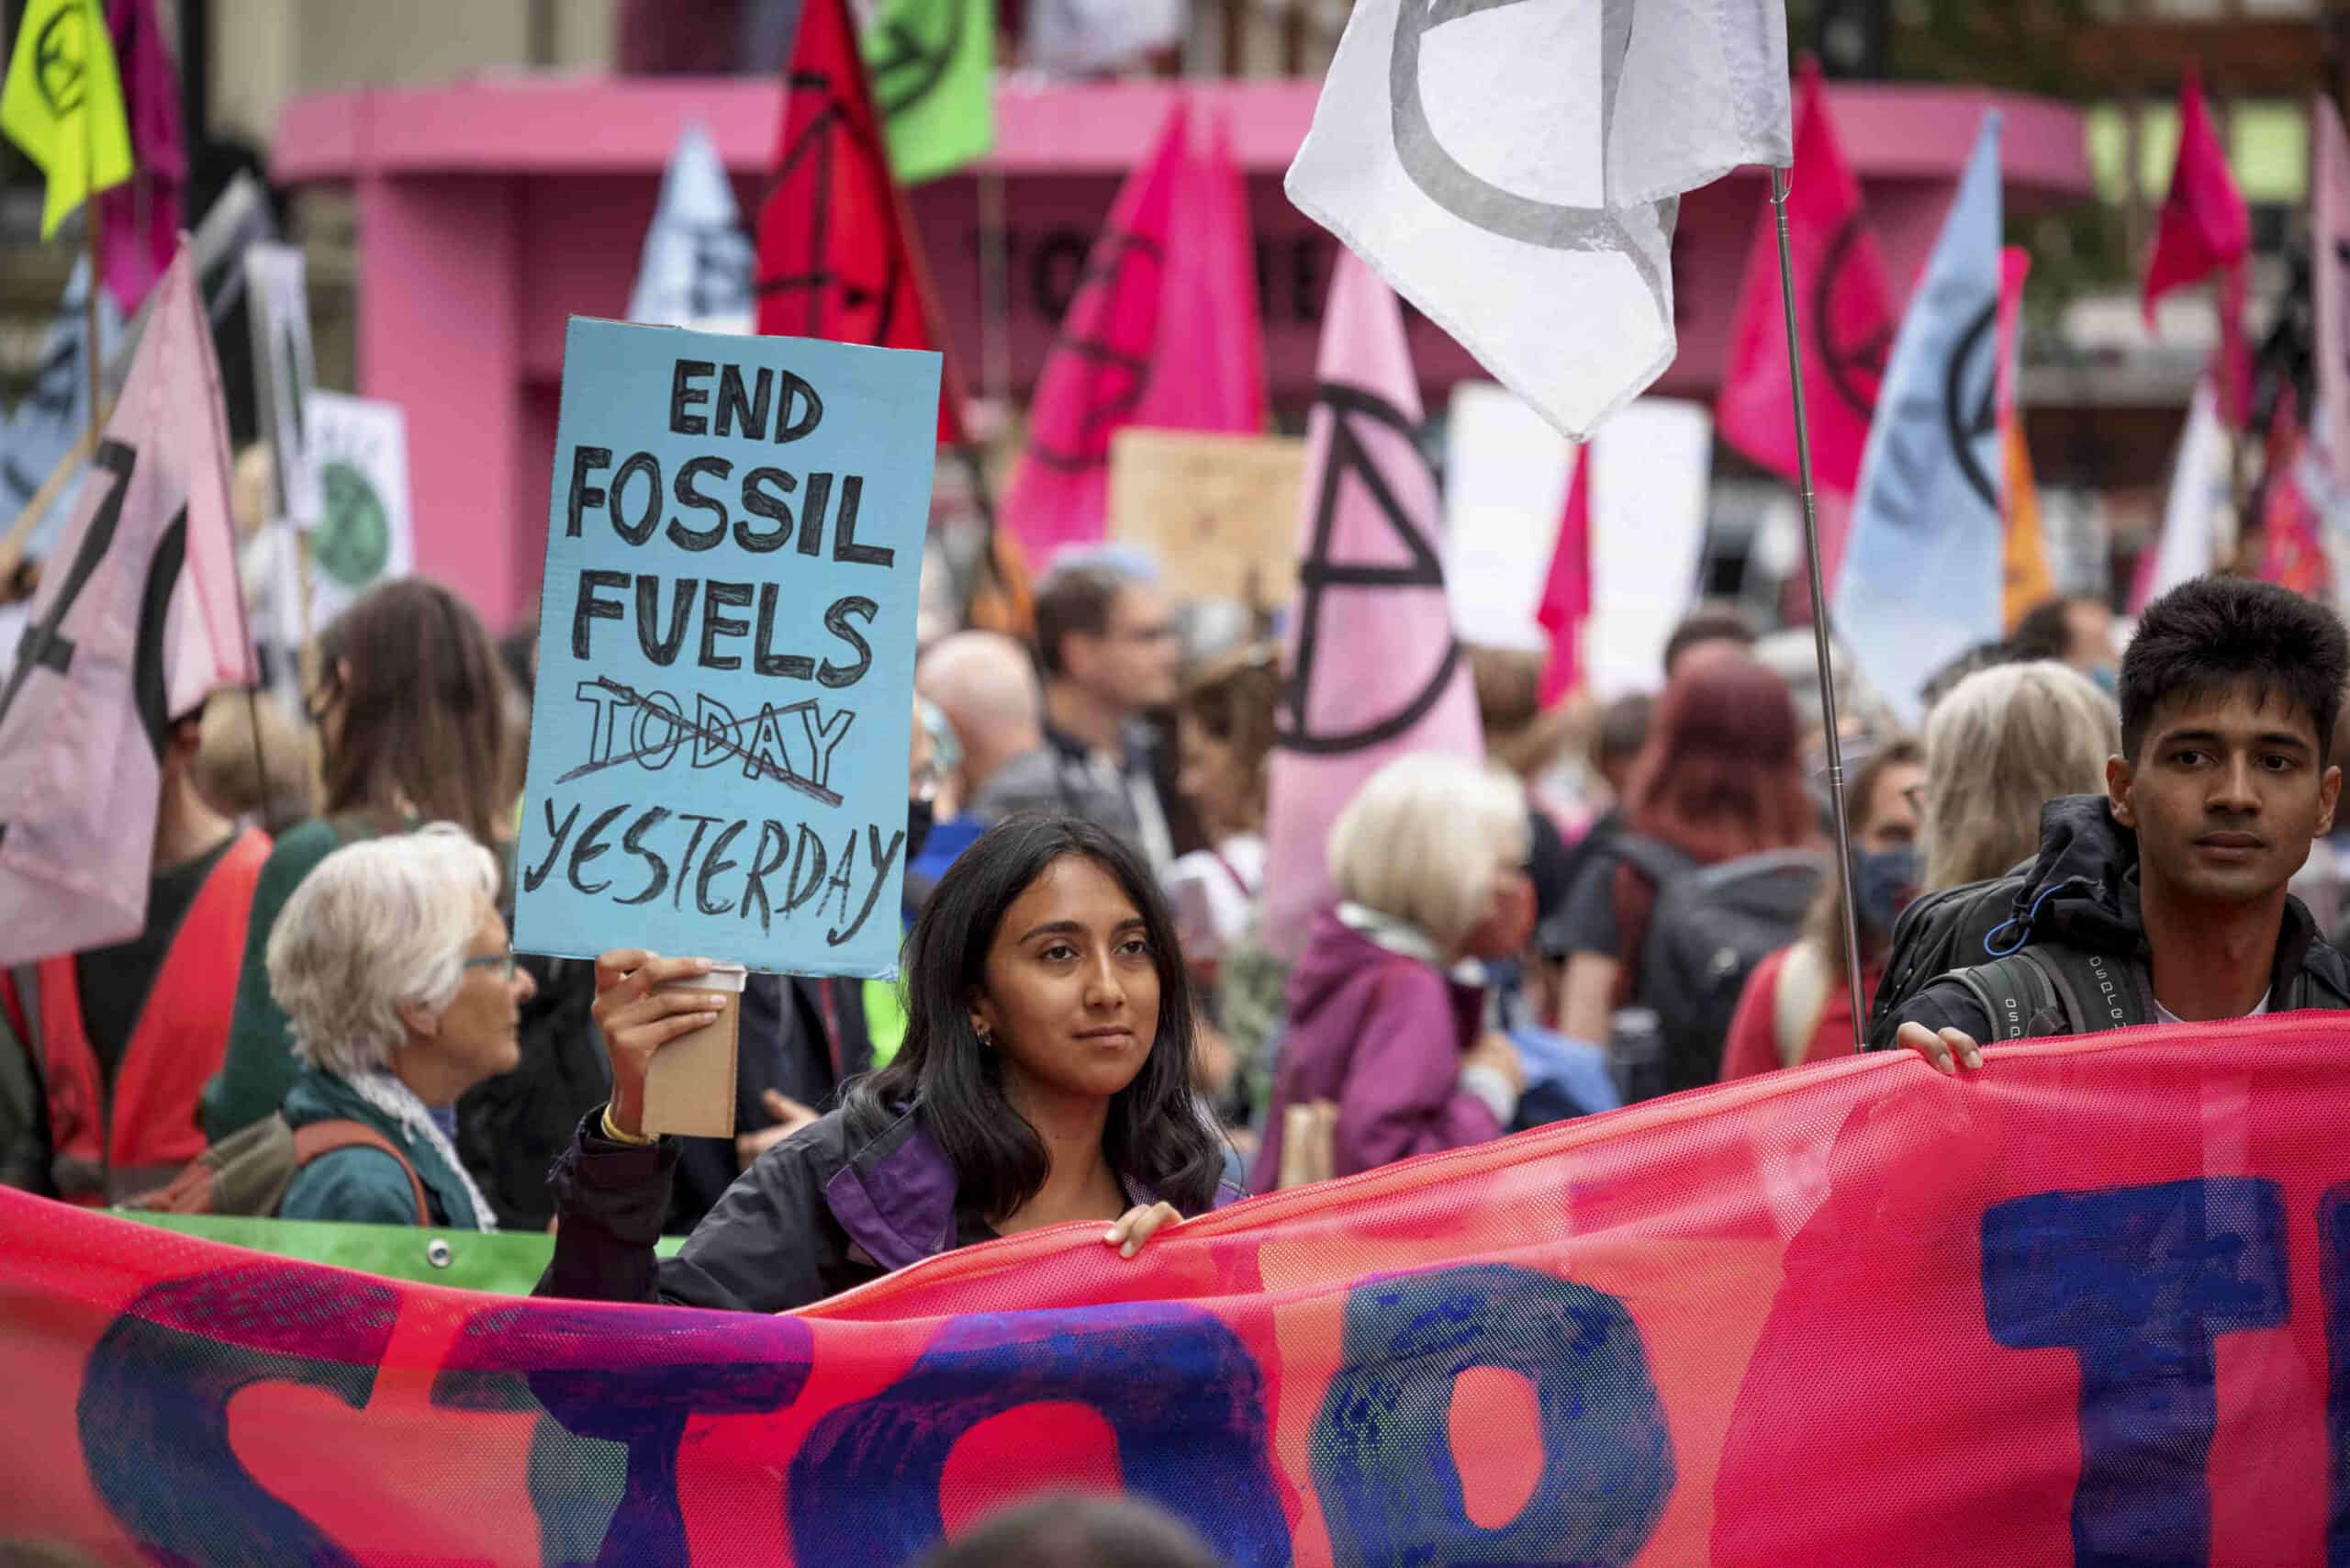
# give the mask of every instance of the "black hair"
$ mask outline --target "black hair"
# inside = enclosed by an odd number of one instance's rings
[[[1602,709],[1590,743],[1589,762],[1594,771],[1603,771],[1610,763],[1627,763],[1638,755],[1646,743],[1654,714],[1655,699],[1645,692],[1617,698]]]
[[[984,987],[986,959],[1007,910],[1053,863],[1071,855],[1091,860],[1115,880],[1139,913],[1160,988],[1152,1048],[1134,1081],[1111,1099],[1102,1149],[1114,1170],[1188,1215],[1210,1208],[1224,1168],[1223,1150],[1195,1103],[1192,1087],[1193,1008],[1174,922],[1155,878],[1132,848],[1106,831],[1080,818],[1027,814],[1012,817],[986,832],[957,857],[936,884],[907,939],[903,963],[908,1033],[890,1065],[847,1087],[843,1099],[849,1124],[860,1137],[877,1136],[912,1103],[919,1104],[925,1129],[956,1170],[959,1200],[992,1220],[1009,1215],[1039,1191],[1050,1170],[1044,1142],[1004,1094],[1001,1054],[982,1044],[969,1021],[970,1002]]]
[[[1050,678],[1064,673],[1064,644],[1069,636],[1078,634],[1100,636],[1108,631],[1113,609],[1119,595],[1136,583],[1130,576],[1104,564],[1084,564],[1061,567],[1051,572],[1036,588],[1033,604],[1037,653],[1044,673]]]
[[[2094,602],[2080,596],[2057,596],[2035,603],[2018,621],[2007,642],[2016,659],[2069,661],[2073,637],[2069,611],[2075,603]]]
[[[2148,605],[2121,662],[2119,697],[2124,755],[2135,765],[2160,704],[2182,694],[2200,695],[2240,684],[2279,694],[2312,722],[2320,761],[2329,756],[2350,666],[2350,637],[2333,610],[2278,586],[2238,577],[2210,576],[2181,584]]]
[[[1668,679],[1682,657],[1692,647],[1709,642],[1726,642],[1749,649],[1758,641],[1758,633],[1751,619],[1736,606],[1725,603],[1710,602],[1698,605],[1671,631],[1663,651],[1662,661]]]

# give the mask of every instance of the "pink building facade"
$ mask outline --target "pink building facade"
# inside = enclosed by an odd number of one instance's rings
[[[685,123],[701,121],[728,165],[748,222],[771,164],[783,91],[776,83],[736,78],[511,79],[431,88],[359,91],[299,100],[283,114],[271,157],[279,182],[347,186],[356,197],[359,392],[406,407],[420,570],[464,584],[495,627],[527,617],[539,577],[566,318],[622,315],[665,164]],[[999,144],[988,165],[1005,184],[1010,391],[1024,398],[1121,177],[1144,151],[1177,92],[1206,114],[1229,114],[1237,155],[1249,181],[1274,404],[1297,409],[1309,398],[1321,301],[1335,241],[1286,203],[1280,180],[1309,122],[1319,84],[1306,81],[1181,81],[1054,86],[999,93]],[[1975,90],[1848,84],[1833,92],[1838,126],[1896,280],[1905,287],[1921,266],[1984,111],[2000,108],[2009,211],[2025,213],[2085,198],[2091,188],[2080,115],[2067,106]],[[1768,181],[1753,170],[1693,194],[1683,204],[1674,259],[1681,353],[1658,392],[1708,398]],[[983,381],[979,181],[967,173],[911,193],[964,376],[975,392]],[[1483,373],[1441,331],[1415,320],[1415,354],[1432,409],[1453,381]]]

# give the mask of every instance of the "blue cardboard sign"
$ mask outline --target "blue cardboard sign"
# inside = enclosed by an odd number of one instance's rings
[[[620,946],[707,957],[767,971],[871,977],[893,973],[899,938],[918,582],[931,495],[940,355],[779,337],[726,336],[574,317],[566,332],[517,898],[515,946],[532,952],[583,958]]]

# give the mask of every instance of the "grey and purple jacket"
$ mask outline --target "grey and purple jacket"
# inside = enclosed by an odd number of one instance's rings
[[[673,1259],[655,1255],[681,1143],[672,1137],[650,1146],[625,1146],[600,1136],[600,1105],[583,1118],[577,1137],[549,1175],[559,1218],[554,1256],[534,1294],[576,1299],[656,1303],[771,1313],[804,1306],[937,1253],[997,1238],[983,1218],[958,1204],[955,1170],[925,1132],[918,1107],[906,1107],[879,1135],[859,1140],[837,1109],[769,1149],[733,1182]],[[1154,1195],[1122,1175],[1130,1203],[1147,1204]],[[1242,1195],[1228,1184],[1219,1189],[1214,1207]]]

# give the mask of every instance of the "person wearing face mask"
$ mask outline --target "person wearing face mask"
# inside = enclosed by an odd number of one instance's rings
[[[1854,1028],[1843,956],[1845,938],[1841,879],[1826,878],[1796,942],[1765,957],[1748,978],[1724,1043],[1720,1077],[1724,1081],[1852,1053]],[[1874,996],[1900,905],[1918,884],[1919,804],[1926,779],[1923,749],[1906,737],[1879,747],[1857,771],[1849,792],[1856,920],[1862,948],[1863,1006]]]

